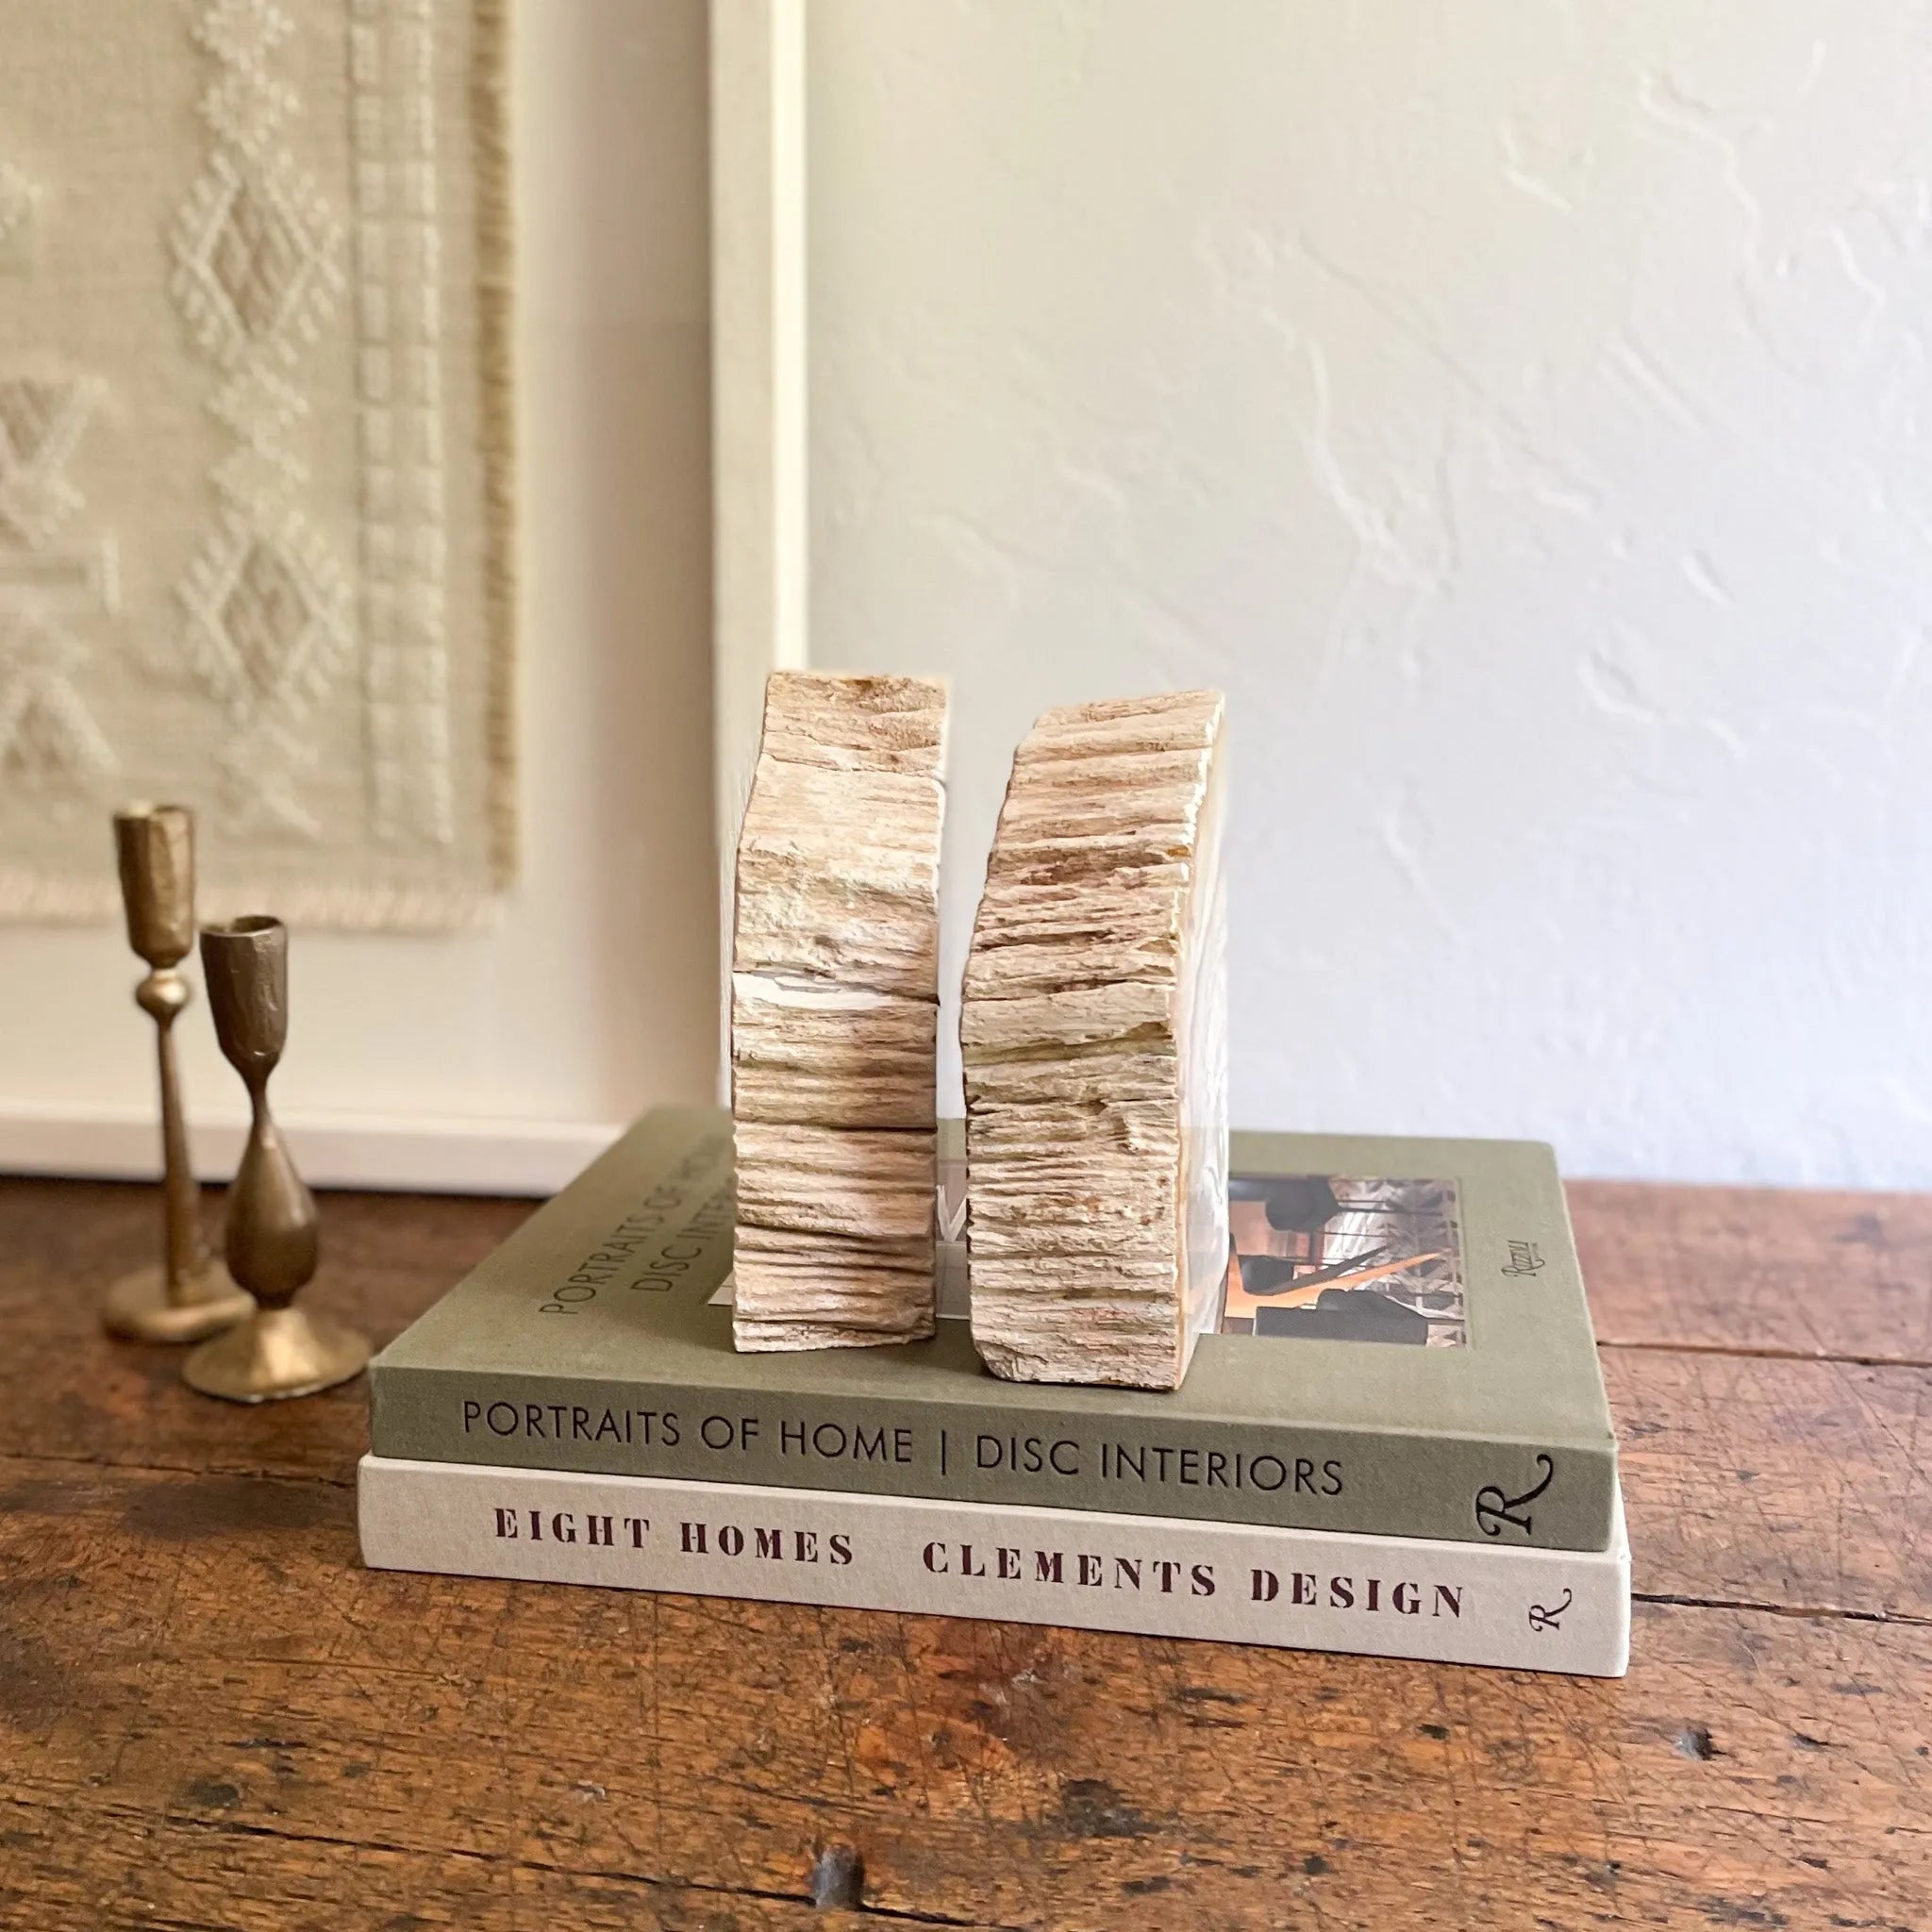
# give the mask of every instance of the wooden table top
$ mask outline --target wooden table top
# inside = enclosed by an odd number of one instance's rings
[[[0,1926],[341,1932],[879,1924],[961,1927],[1932,1927],[1932,1519],[1917,1469],[1932,1359],[1932,1199],[1583,1184],[1571,1191],[1623,1452],[1638,1595],[1628,1679],[1605,1682],[906,1616],[363,1572],[356,1557],[352,1475],[366,1432],[362,1385],[264,1411],[229,1407],[181,1388],[177,1354],[104,1340],[93,1311],[101,1287],[154,1242],[150,1190],[17,1180],[0,1197]],[[528,1212],[524,1203],[340,1195],[325,1202],[325,1265],[312,1302],[388,1340]]]

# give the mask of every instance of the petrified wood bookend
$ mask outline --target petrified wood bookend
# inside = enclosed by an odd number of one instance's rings
[[[732,1089],[737,1170],[734,1340],[741,1350],[793,1350],[891,1343],[931,1336],[934,1317],[935,1085],[941,851],[947,691],[941,680],[781,671],[769,678],[760,747],[738,850],[730,1008]]]
[[[1176,1388],[1212,1307],[1227,1257],[1225,950],[1221,859],[1223,696],[1196,691],[1049,710],[1018,750],[996,831],[965,974],[961,1031],[967,1103],[968,1233],[974,1342],[988,1367],[1008,1379]]]

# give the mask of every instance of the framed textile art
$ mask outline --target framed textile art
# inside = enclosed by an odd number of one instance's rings
[[[513,865],[511,423],[506,0],[0,0],[0,918],[37,920],[112,916],[119,908],[105,813],[127,796],[169,797],[198,808],[206,910],[258,901],[306,925],[437,928],[473,922],[508,882]]]

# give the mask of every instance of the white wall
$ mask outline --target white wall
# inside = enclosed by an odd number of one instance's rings
[[[949,672],[957,682],[951,953],[957,970],[1008,750],[1041,706],[1136,689],[1219,682],[1235,708],[1234,1102],[1244,1124],[1550,1137],[1573,1173],[1932,1185],[1932,39],[1908,0],[810,0],[814,655],[819,663]]]
[[[291,1043],[275,1089],[296,1148],[314,1178],[534,1187],[557,1183],[646,1103],[711,1097],[715,1074],[716,924],[710,805],[709,550],[706,43],[704,0],[546,0],[521,8],[516,98],[525,618],[520,706],[524,877],[492,930],[440,939],[298,933],[291,955]],[[142,1171],[153,1163],[152,1032],[130,1000],[141,968],[118,929],[0,929],[0,1165]],[[214,1173],[232,1163],[242,1097],[198,1005],[180,1028],[194,1116],[199,1161]]]

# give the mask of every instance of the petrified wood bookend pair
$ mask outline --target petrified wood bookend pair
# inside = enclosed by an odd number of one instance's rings
[[[1048,711],[1017,752],[973,937],[960,1016],[968,1109],[968,1233],[974,1341],[991,1370],[1012,1379],[1172,1388],[1179,1384],[1225,1263],[1225,971],[1220,850],[1222,697],[1191,691]],[[732,1071],[739,1189],[734,1333],[741,1349],[789,1349],[895,1342],[932,1334],[938,909],[946,692],[936,680],[774,674],[740,851],[732,967]]]

